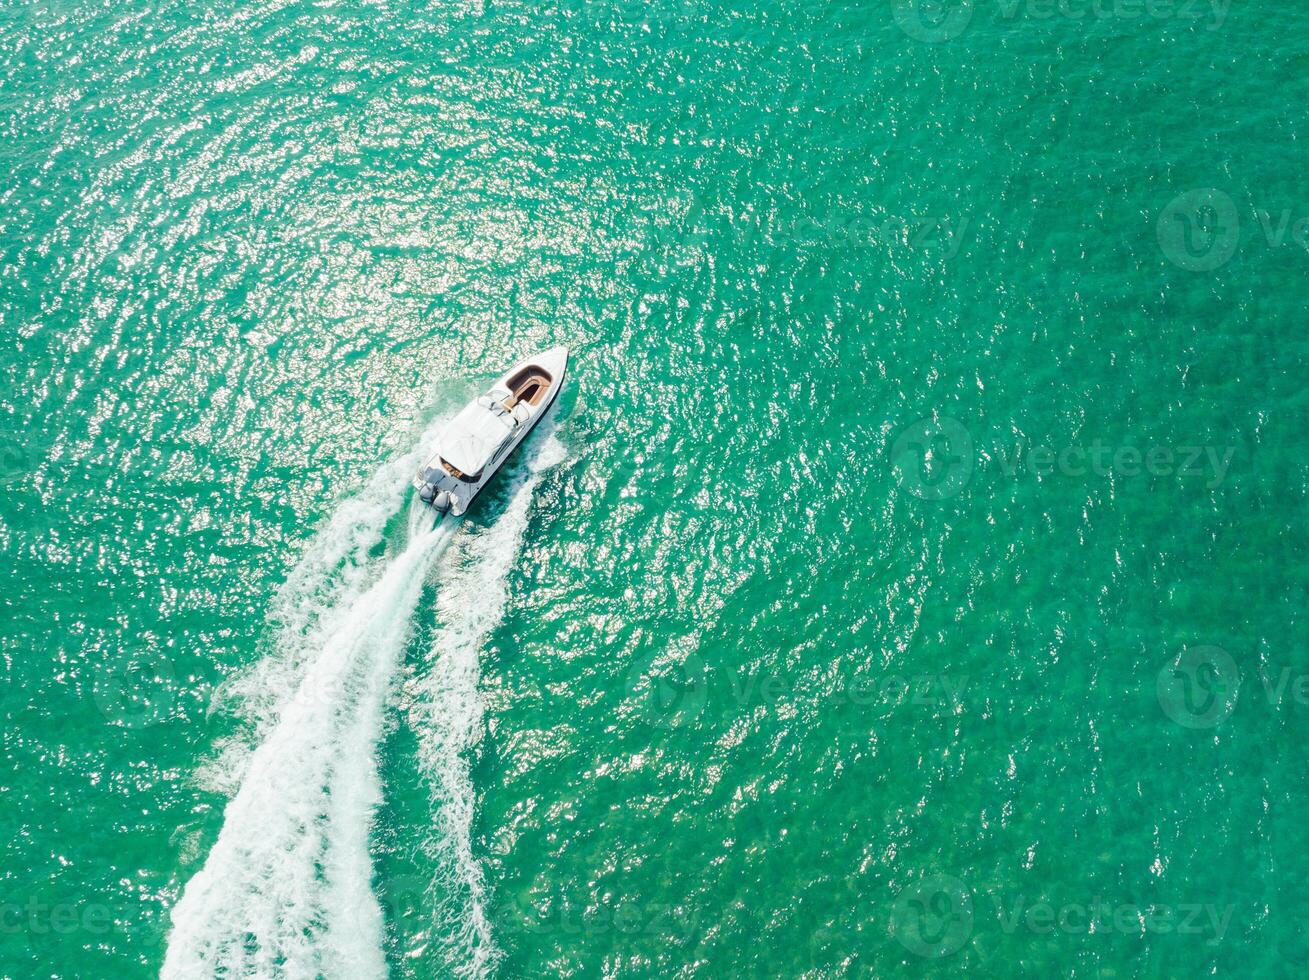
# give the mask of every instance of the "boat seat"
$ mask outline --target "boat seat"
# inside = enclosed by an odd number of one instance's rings
[[[519,423],[525,422],[531,417],[532,413],[531,407],[527,404],[522,402],[517,402],[514,406],[511,413],[515,420]]]
[[[512,411],[517,401],[512,392],[502,387],[494,387],[478,401],[486,407],[496,410]]]

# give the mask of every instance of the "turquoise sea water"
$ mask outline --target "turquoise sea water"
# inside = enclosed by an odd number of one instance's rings
[[[1293,976],[1308,965],[1306,506],[1309,10],[1265,3],[816,3],[612,2],[148,4],[29,3],[0,10],[0,527],[4,730],[0,790],[0,976],[899,976]],[[461,522],[428,533],[411,514],[406,482],[444,417],[517,357],[562,342],[574,355],[557,416]]]

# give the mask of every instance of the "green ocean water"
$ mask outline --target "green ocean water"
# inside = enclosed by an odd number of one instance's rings
[[[0,794],[0,977],[277,976],[1068,976],[1092,977],[1300,976],[1309,964],[1306,569],[1309,10],[1286,4],[974,1],[845,3],[611,2],[148,4],[11,3],[0,10],[0,531],[4,726]],[[563,342],[573,350],[570,376],[553,421],[462,519],[429,536],[415,525],[405,483],[444,417],[520,356]]]

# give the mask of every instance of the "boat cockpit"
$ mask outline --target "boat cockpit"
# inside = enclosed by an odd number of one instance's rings
[[[506,402],[506,408],[512,410],[521,402],[533,407],[539,404],[552,382],[550,374],[535,365],[530,365],[509,379],[506,385],[510,393],[510,397]]]

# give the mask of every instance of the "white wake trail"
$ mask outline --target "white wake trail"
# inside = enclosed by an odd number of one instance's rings
[[[437,605],[437,623],[429,660],[430,672],[418,683],[409,718],[419,739],[419,765],[431,784],[436,826],[427,848],[438,870],[432,889],[438,916],[452,928],[438,930],[444,937],[442,956],[456,974],[478,977],[488,975],[498,956],[487,916],[487,897],[482,869],[472,853],[471,834],[475,800],[468,760],[482,733],[479,654],[486,637],[503,617],[507,595],[507,575],[521,547],[533,489],[545,470],[563,461],[566,451],[554,434],[553,423],[543,423],[543,431],[534,435],[536,444],[513,476],[505,510],[493,524],[479,531],[467,530],[445,564]]]
[[[410,481],[419,464],[432,454],[435,438],[450,416],[446,415],[429,423],[415,447],[385,462],[358,492],[339,503],[326,525],[315,534],[274,599],[269,617],[273,630],[273,648],[257,664],[226,682],[215,696],[211,710],[234,710],[249,723],[219,746],[219,753],[196,774],[201,786],[230,796],[237,791],[255,747],[263,742],[280,719],[282,703],[298,689],[308,658],[326,645],[339,628],[340,621],[351,614],[354,600],[366,589],[377,569],[368,556],[381,544],[387,526],[409,493]],[[410,537],[415,537],[417,529],[411,522]]]
[[[383,730],[387,692],[393,684],[416,602],[429,566],[455,532],[454,521],[439,528],[411,526],[408,547],[387,564],[370,559],[407,494],[409,480],[446,420],[431,421],[414,447],[384,463],[357,493],[341,502],[326,525],[312,539],[272,605],[273,645],[267,656],[216,694],[215,705],[237,710],[247,723],[197,775],[201,783],[231,795],[218,841],[174,908],[163,976],[193,978],[215,976],[384,976],[381,912],[372,891],[368,833],[372,812],[380,798],[375,748]]]
[[[433,530],[429,511],[420,507],[409,514],[407,548],[391,558],[375,557],[408,491],[408,480],[443,423],[437,419],[413,450],[385,463],[358,494],[344,501],[309,546],[273,604],[274,646],[266,658],[221,693],[249,722],[199,775],[209,786],[233,792],[217,842],[175,906],[162,976],[167,980],[194,980],[205,977],[378,978],[387,976],[384,917],[374,889],[369,837],[374,810],[382,800],[377,753],[414,613],[426,577],[453,540],[461,542],[453,576],[443,567],[431,672],[422,683],[412,717],[420,740],[420,764],[432,784],[438,831],[428,844],[439,874],[432,888],[443,895],[445,950],[454,972],[485,976],[496,957],[486,913],[485,885],[470,844],[474,800],[466,757],[481,731],[477,655],[484,638],[503,613],[506,576],[520,545],[532,489],[544,469],[563,458],[562,448],[545,422],[510,480],[506,510],[490,528],[455,536],[463,522],[449,517]]]
[[[173,913],[173,926],[162,975],[180,980],[215,976],[384,978],[381,910],[372,890],[368,835],[373,811],[380,799],[376,752],[388,693],[395,678],[413,612],[430,566],[458,525],[449,520],[434,530],[422,532],[339,617],[334,617],[332,634],[310,660],[294,696],[283,706],[276,725],[252,755],[240,789],[225,811],[223,828],[202,870],[190,881]]]
[[[381,910],[372,891],[368,836],[373,810],[382,799],[377,773],[377,739],[381,736],[386,702],[426,572],[458,524],[447,522],[413,540],[337,622],[335,633],[311,661],[293,698],[284,705],[278,723],[253,755],[240,788],[224,812],[223,828],[202,870],[192,878],[176,907],[162,976],[190,980],[203,976],[385,977]]]

